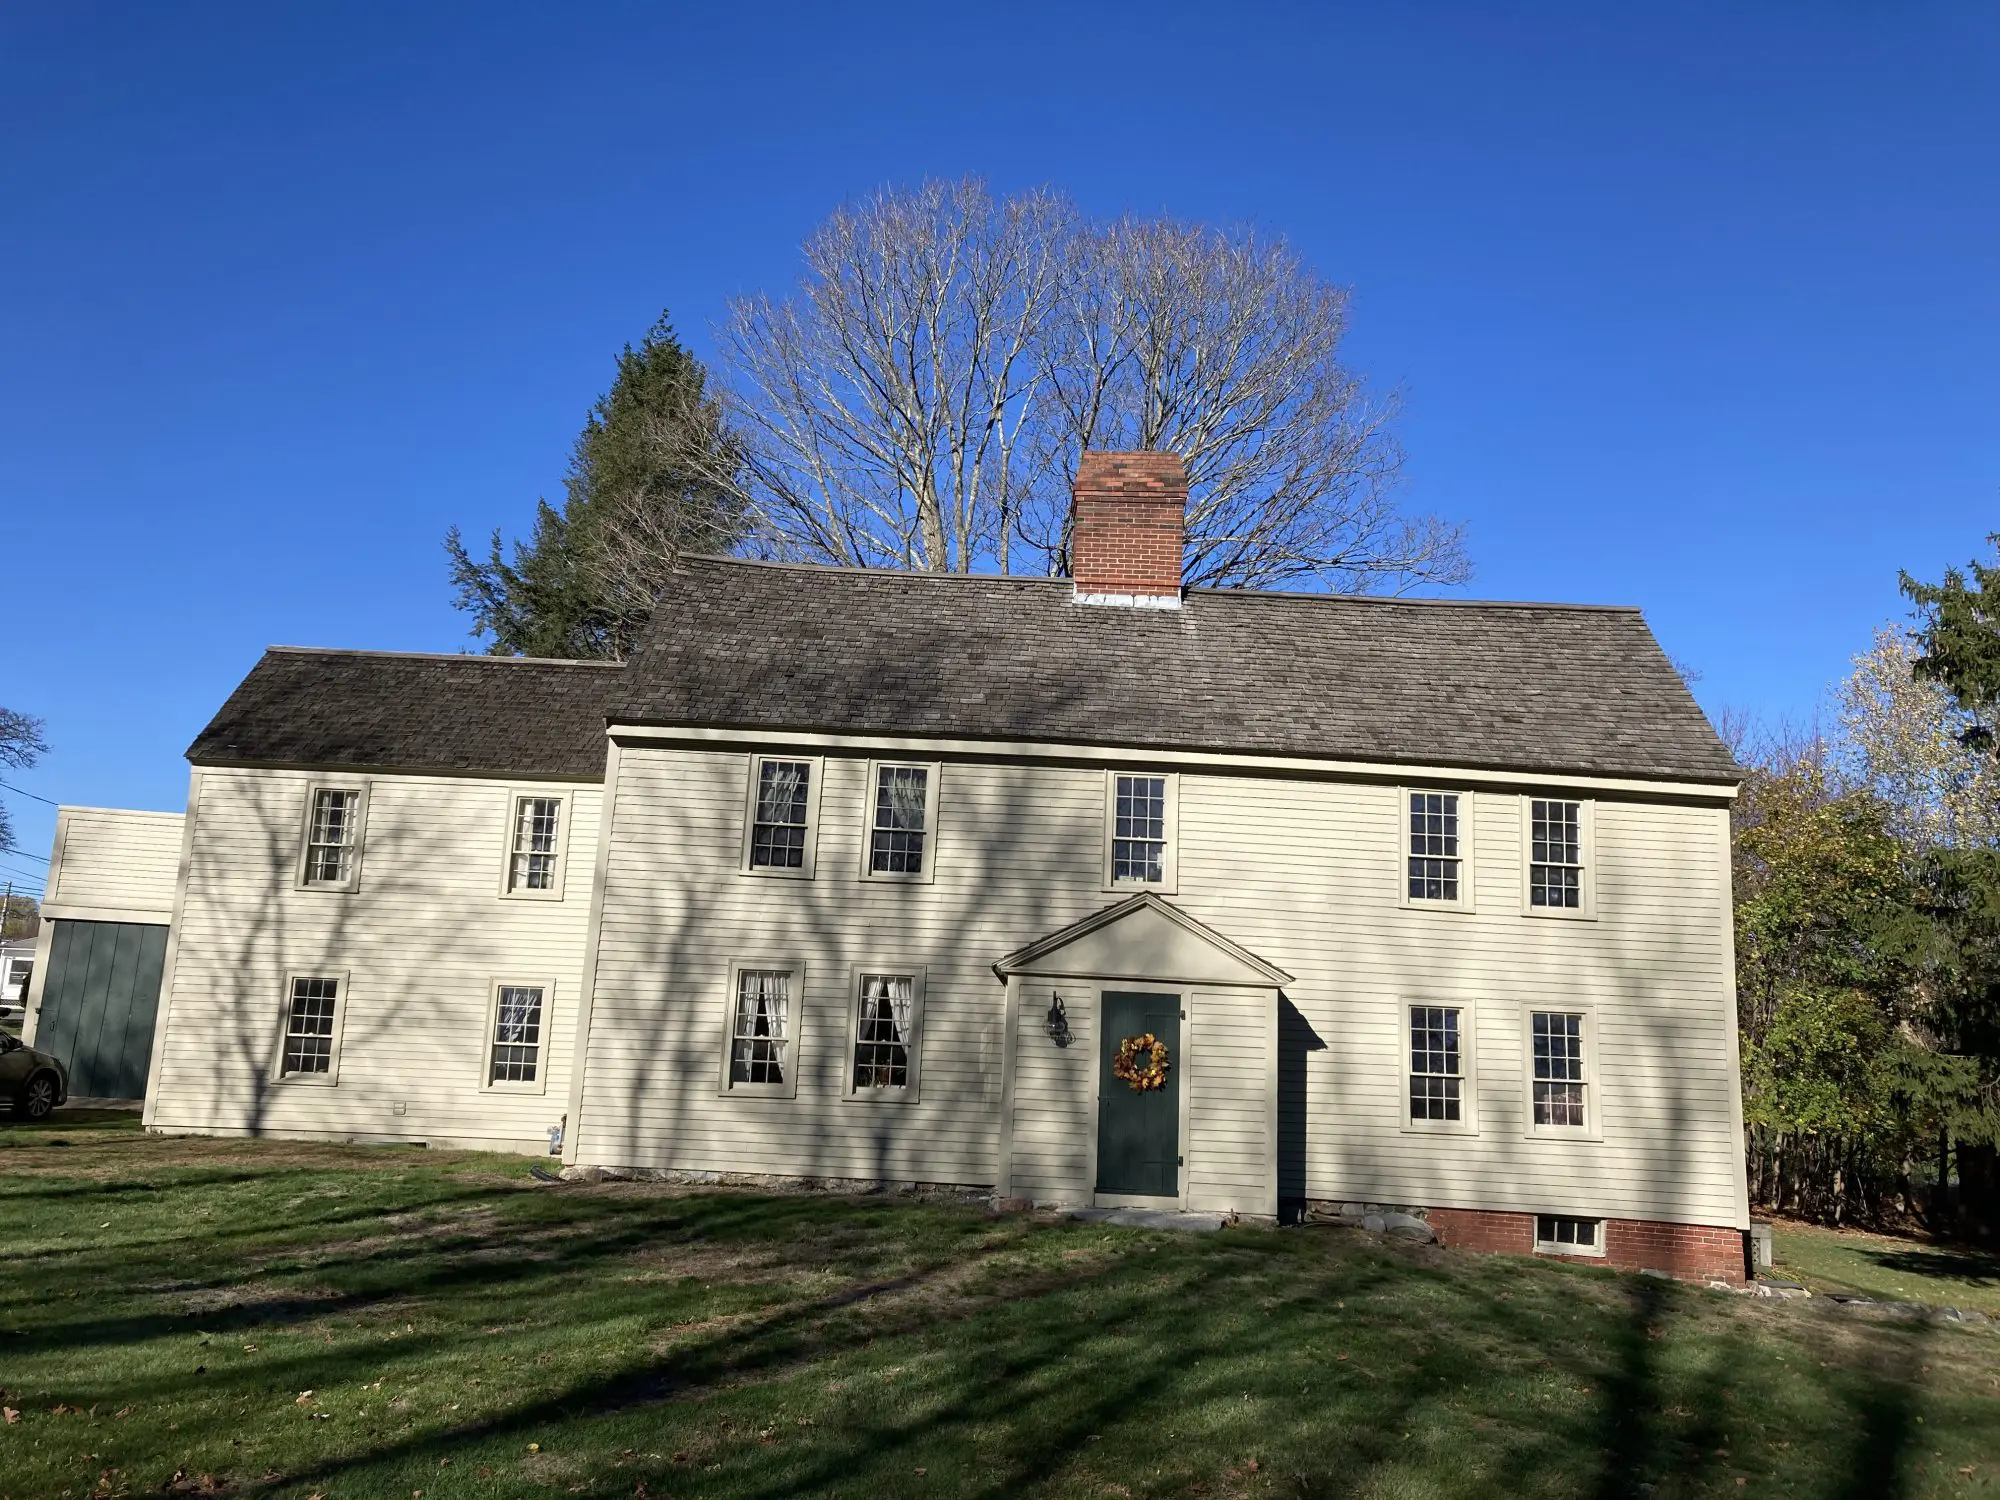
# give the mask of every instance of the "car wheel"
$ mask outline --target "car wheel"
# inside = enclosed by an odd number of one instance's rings
[[[14,1100],[15,1118],[33,1121],[45,1119],[53,1110],[56,1102],[57,1086],[55,1076],[43,1071],[31,1077]]]

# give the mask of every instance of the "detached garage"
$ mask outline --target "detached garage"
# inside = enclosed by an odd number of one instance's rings
[[[22,1040],[63,1060],[69,1069],[71,1099],[141,1100],[145,1095],[181,853],[184,818],[181,814],[69,807],[60,808]]]

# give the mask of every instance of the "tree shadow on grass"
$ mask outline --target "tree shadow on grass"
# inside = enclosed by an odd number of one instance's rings
[[[1981,1288],[2000,1287],[2000,1254],[1971,1248],[1940,1247],[1927,1249],[1863,1250],[1860,1254],[1873,1264],[1884,1269],[1915,1277],[1955,1279]]]

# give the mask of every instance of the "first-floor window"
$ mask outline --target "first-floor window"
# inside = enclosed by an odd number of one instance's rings
[[[544,991],[541,986],[501,985],[497,990],[489,1072],[489,1083],[531,1083],[537,1081],[542,1042]]]
[[[906,1089],[911,1081],[912,1007],[914,985],[911,975],[864,975],[861,982],[854,1048],[853,1084],[856,1090]]]
[[[292,979],[281,1067],[282,1076],[325,1075],[331,1072],[340,981],[334,977],[300,977]]]
[[[731,1031],[730,1081],[734,1084],[780,1085],[786,1082],[790,1060],[787,1053],[791,1035],[789,1030],[791,974],[785,970],[739,970]]]
[[[1531,1016],[1533,1063],[1533,1122],[1537,1126],[1584,1128],[1587,1114],[1583,1014],[1534,1011]]]
[[[1596,1253],[1601,1252],[1600,1220],[1564,1216],[1538,1215],[1536,1233],[1537,1249],[1569,1253]]]
[[[1463,1120],[1463,1065],[1461,1028],[1462,1010],[1453,1007],[1411,1006],[1408,1011],[1410,1032],[1409,1116],[1412,1121],[1459,1122]]]

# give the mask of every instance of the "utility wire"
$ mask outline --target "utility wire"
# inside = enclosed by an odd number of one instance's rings
[[[59,807],[61,804],[51,799],[24,790],[0,780],[0,787],[44,804]]]

